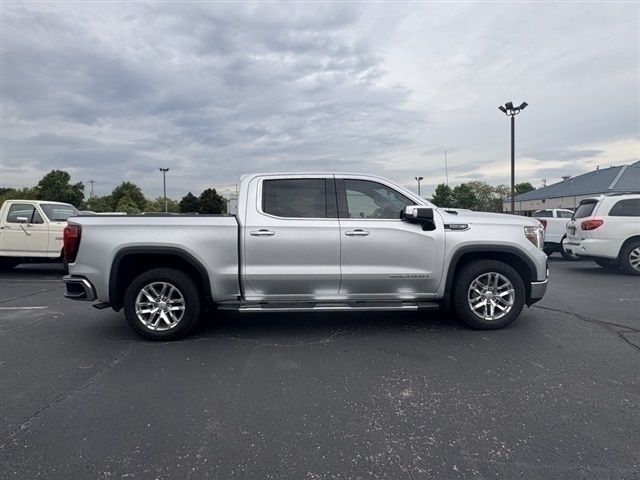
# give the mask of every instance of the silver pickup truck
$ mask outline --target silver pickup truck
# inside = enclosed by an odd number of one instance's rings
[[[385,179],[368,175],[330,174],[255,174],[242,177],[237,215],[133,216],[80,216],[70,218],[64,233],[64,246],[70,274],[64,278],[67,298],[100,302],[94,307],[122,309],[128,322],[135,331],[148,339],[163,340],[185,336],[194,326],[204,311],[213,308],[250,312],[298,311],[450,309],[471,328],[498,329],[516,320],[525,304],[530,305],[544,297],[548,277],[547,258],[543,251],[543,229],[538,221],[526,217],[437,208],[409,191]]]

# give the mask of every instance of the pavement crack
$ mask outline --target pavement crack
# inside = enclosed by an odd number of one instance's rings
[[[587,322],[599,324],[611,327],[615,327],[623,329],[637,333],[640,333],[640,329],[638,329],[621,324],[613,322],[597,319],[584,315],[561,309],[557,309],[538,305],[534,305],[533,308],[536,308],[554,312],[561,313],[572,316],[580,320]]]
[[[59,286],[58,288],[52,288],[39,290],[35,292],[30,293],[11,298],[6,300],[0,301],[0,304],[3,304],[8,303],[15,300],[19,300],[30,297],[57,290],[59,290]]]
[[[0,448],[3,448],[20,432],[28,429],[32,421],[53,407],[72,398],[79,393],[86,390],[95,385],[99,378],[115,367],[124,358],[132,351],[131,343],[127,347],[114,358],[103,368],[97,372],[85,383],[71,392],[58,396],[48,403],[30,415],[26,420],[16,427],[5,436],[6,441],[0,445]]]

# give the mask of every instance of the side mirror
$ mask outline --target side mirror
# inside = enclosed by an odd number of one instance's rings
[[[431,207],[416,205],[412,205],[404,208],[400,214],[400,218],[405,221],[411,223],[421,224],[424,231],[431,230],[435,230],[435,226],[433,210]]]
[[[24,223],[24,224],[28,223],[29,219],[27,217],[17,216],[16,219],[18,223]]]

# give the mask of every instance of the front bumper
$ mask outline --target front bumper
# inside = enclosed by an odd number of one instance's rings
[[[63,279],[66,289],[64,296],[70,299],[88,301],[94,301],[96,297],[95,289],[89,280],[83,277],[69,275],[65,275]]]
[[[544,280],[532,282],[530,283],[529,296],[527,300],[527,305],[529,306],[537,302],[543,298],[546,292],[548,283],[549,273],[549,269],[547,265],[546,272],[546,276]]]

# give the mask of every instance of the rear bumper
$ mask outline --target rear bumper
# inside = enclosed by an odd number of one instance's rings
[[[608,240],[596,239],[582,239],[573,238],[565,240],[565,249],[573,254],[584,257],[596,257],[608,259],[616,259],[621,245],[615,244]]]
[[[66,289],[64,296],[67,298],[75,300],[94,301],[96,297],[95,289],[89,280],[83,277],[67,275],[63,277]]]

